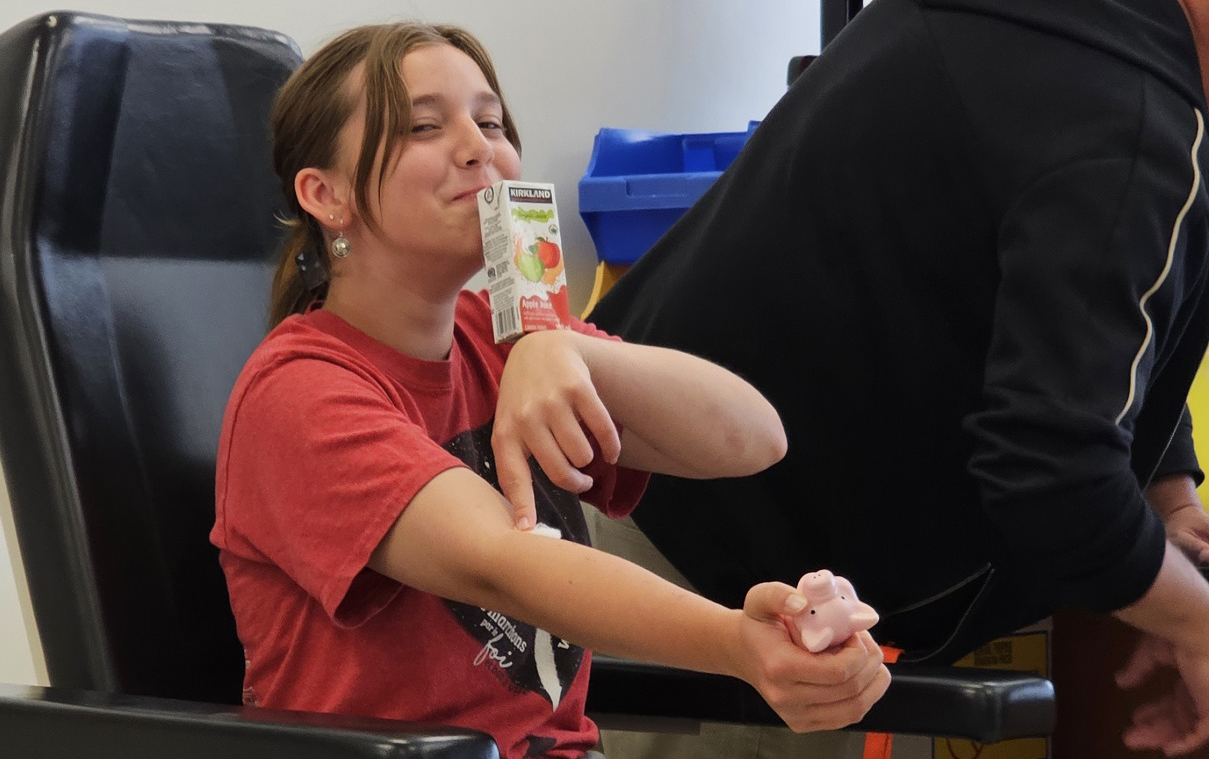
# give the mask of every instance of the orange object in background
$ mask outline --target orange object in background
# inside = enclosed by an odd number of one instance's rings
[[[893,743],[893,735],[886,733],[867,733],[864,746],[863,759],[891,759]],[[885,663],[889,664],[896,663],[903,650],[887,646],[881,646],[884,656]]]

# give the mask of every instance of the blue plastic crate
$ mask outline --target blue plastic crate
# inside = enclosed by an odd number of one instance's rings
[[[714,182],[739,153],[758,123],[753,120],[745,132],[678,134],[639,130],[604,128],[595,137],[592,156],[584,176],[579,183],[579,209],[601,261],[616,264],[630,264],[636,261]]]

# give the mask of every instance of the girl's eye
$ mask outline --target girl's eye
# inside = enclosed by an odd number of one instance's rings
[[[411,127],[411,134],[418,134],[436,130],[436,125],[430,124],[416,124]]]
[[[478,122],[481,129],[495,129],[502,130],[503,126],[499,122],[490,120]]]

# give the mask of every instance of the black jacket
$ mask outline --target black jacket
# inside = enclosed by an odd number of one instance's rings
[[[952,657],[1069,604],[1107,610],[1129,604],[1150,587],[1163,557],[1165,531],[1140,492],[1157,471],[1197,471],[1188,428],[1175,435],[1189,387],[1209,338],[1209,302],[1206,298],[1207,195],[1201,179],[1205,101],[1189,26],[1176,0],[875,0],[816,60],[773,110],[723,177],[608,294],[591,319],[630,340],[676,347],[713,359],[745,376],[773,401],[785,421],[791,450],[783,462],[756,477],[709,482],[656,478],[634,519],[706,595],[737,605],[750,584],[828,567],[852,579],[859,593],[884,614],[879,636],[922,656]]]

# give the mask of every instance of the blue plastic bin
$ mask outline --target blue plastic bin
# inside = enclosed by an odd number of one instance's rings
[[[739,153],[758,123],[753,120],[745,132],[676,134],[639,130],[604,128],[595,137],[592,156],[584,176],[579,183],[579,209],[601,261],[614,264],[633,264],[707,190]]]

